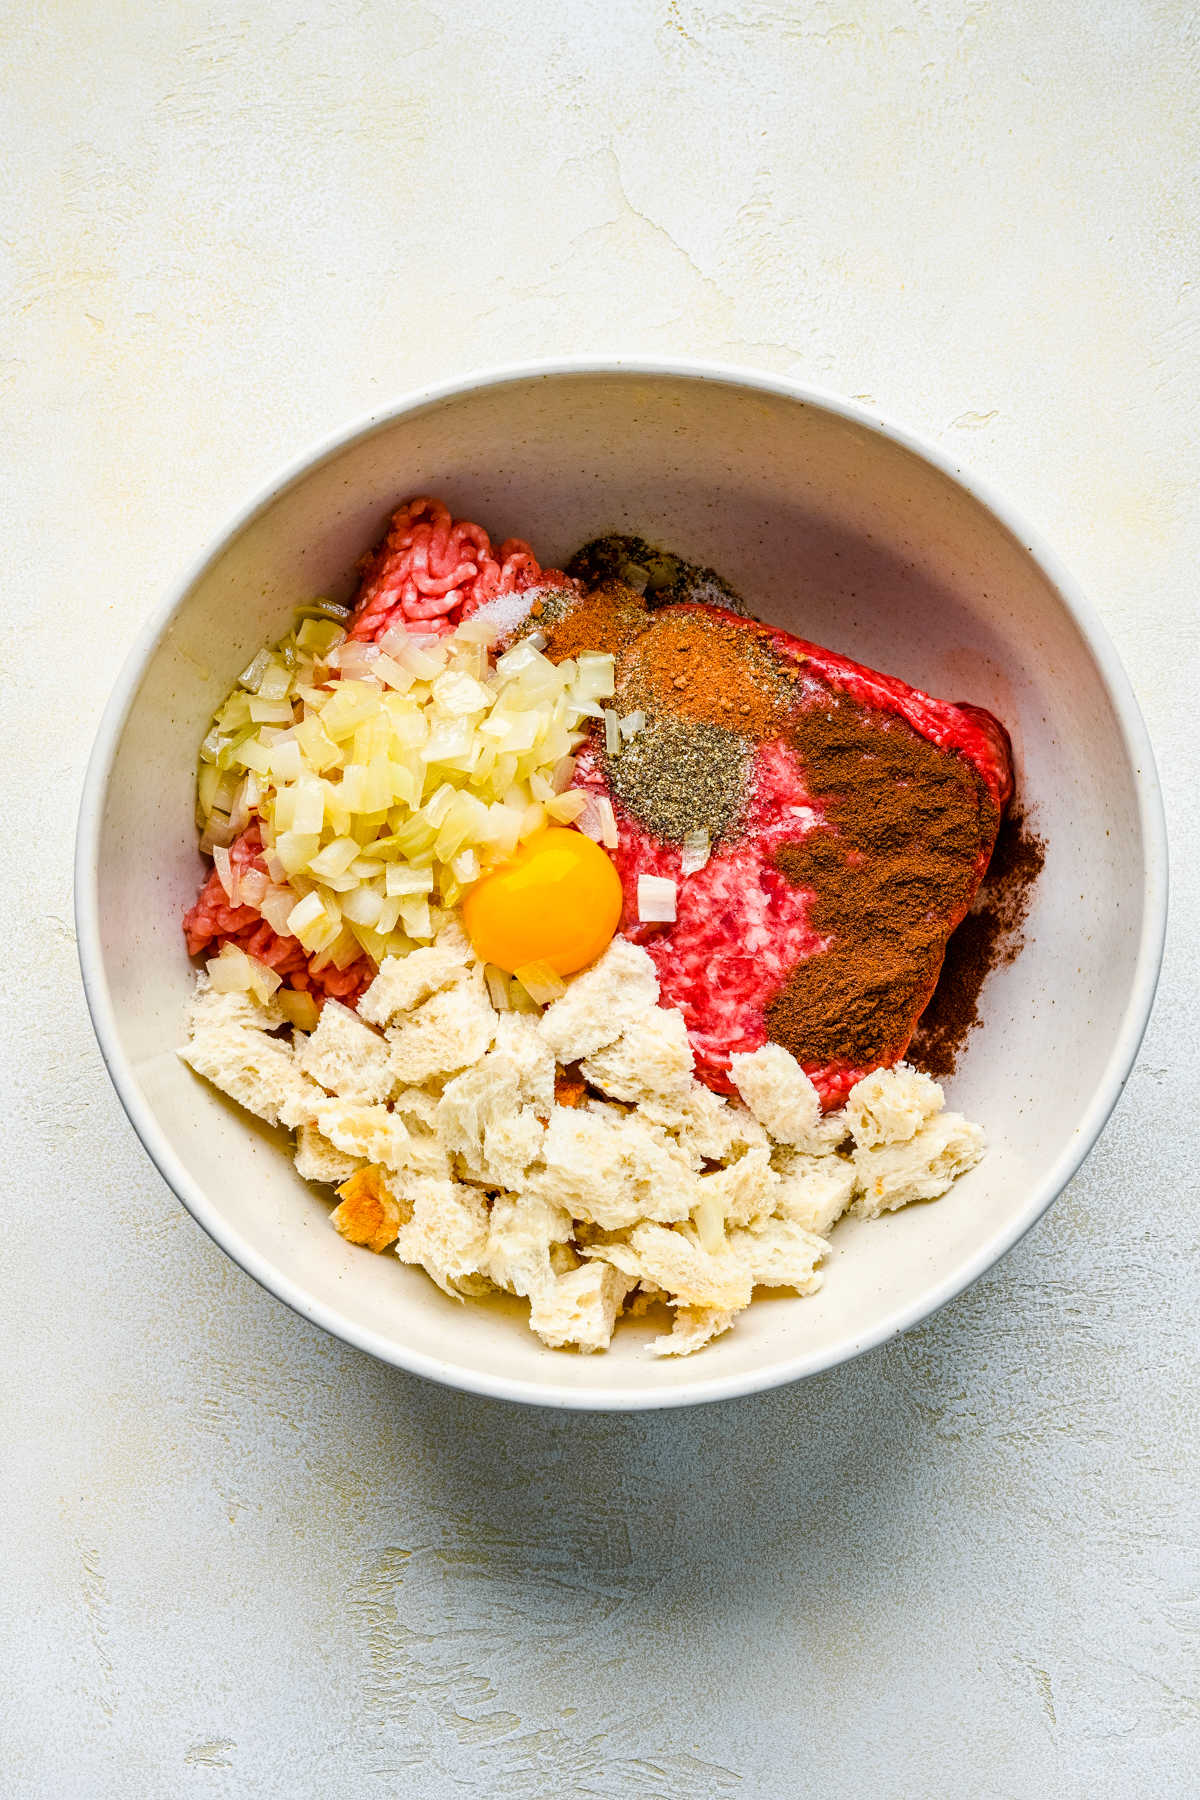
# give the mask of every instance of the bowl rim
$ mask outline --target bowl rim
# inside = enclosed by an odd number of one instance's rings
[[[285,466],[209,540],[155,607],[135,638],[101,717],[82,787],[75,851],[75,913],[82,984],[100,1051],[122,1107],[157,1170],[198,1224],[253,1279],[297,1314],[374,1358],[458,1390],[513,1402],[580,1411],[637,1411],[705,1404],[772,1389],[837,1366],[927,1319],[986,1272],[1029,1231],[1078,1170],[1109,1118],[1129,1076],[1148,1023],[1162,961],[1167,917],[1168,855],[1162,793],[1148,732],[1127,675],[1098,613],[1051,547],[992,487],[930,441],[875,409],[790,377],[707,359],[576,356],[485,367],[410,391],[391,404],[325,436]],[[1130,995],[1101,1076],[1072,1140],[1029,1193],[1018,1213],[945,1277],[887,1315],[873,1329],[822,1350],[801,1352],[743,1373],[705,1378],[680,1388],[658,1388],[650,1377],[645,1392],[603,1387],[582,1391],[553,1376],[547,1383],[464,1369],[396,1343],[310,1296],[230,1227],[173,1152],[121,1046],[101,946],[99,915],[99,851],[105,799],[116,750],[151,656],[195,585],[235,538],[286,491],[323,463],[405,416],[485,388],[588,375],[696,381],[761,392],[821,409],[901,446],[950,479],[994,517],[1027,552],[1077,624],[1093,656],[1114,708],[1134,777],[1143,843],[1143,920]]]

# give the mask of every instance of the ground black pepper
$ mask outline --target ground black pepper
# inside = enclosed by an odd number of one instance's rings
[[[689,831],[707,830],[714,844],[734,831],[747,803],[752,744],[746,736],[716,724],[670,713],[661,713],[647,718],[647,724],[614,755],[602,758],[609,787],[636,819],[665,843],[680,843]]]

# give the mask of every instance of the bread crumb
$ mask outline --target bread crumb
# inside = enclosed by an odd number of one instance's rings
[[[390,1189],[385,1172],[377,1166],[367,1165],[354,1174],[337,1189],[341,1202],[331,1213],[331,1224],[349,1242],[380,1254],[394,1242],[401,1226],[411,1215],[411,1207],[407,1206]]]

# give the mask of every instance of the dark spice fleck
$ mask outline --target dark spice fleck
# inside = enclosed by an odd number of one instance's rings
[[[647,603],[653,606],[684,600],[702,602],[744,615],[747,607],[734,589],[712,568],[698,565],[651,545],[641,537],[611,533],[586,543],[569,561],[565,572],[590,587],[611,579],[645,578]]]

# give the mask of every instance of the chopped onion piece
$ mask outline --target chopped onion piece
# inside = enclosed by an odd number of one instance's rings
[[[576,690],[583,698],[598,699],[609,697],[613,694],[615,685],[615,659],[612,654],[585,651],[580,654],[577,660]]]
[[[560,824],[575,824],[588,806],[588,797],[583,791],[575,789],[556,795],[546,803],[546,812],[549,818]]]
[[[639,874],[637,885],[638,918],[642,922],[672,922],[676,921],[677,885],[670,878]]]
[[[250,866],[242,872],[239,883],[241,903],[253,906],[260,910],[262,902],[268,892],[269,884],[266,875],[256,867]]]
[[[434,882],[433,867],[417,868],[403,862],[389,862],[385,869],[385,894],[390,898],[401,898],[432,893]]]
[[[614,849],[618,847],[619,840],[614,811],[611,802],[607,796],[601,796],[595,801],[600,822],[600,842],[605,848]]]
[[[534,1001],[541,1005],[546,1005],[563,996],[567,991],[566,983],[548,962],[540,960],[523,966],[515,970],[515,978]]]
[[[693,1209],[692,1216],[701,1248],[710,1254],[719,1254],[726,1247],[725,1226],[725,1213],[716,1195],[708,1196]]]
[[[695,873],[704,868],[710,859],[711,843],[709,832],[702,827],[686,833],[683,840],[681,859],[681,873],[685,876]]]
[[[646,721],[646,716],[643,710],[635,709],[619,720],[619,729],[623,740],[628,741],[644,728]]]
[[[212,853],[215,869],[222,887],[231,906],[236,907],[240,904],[239,882],[237,874],[233,867],[229,849],[221,844],[214,844]]]
[[[252,692],[257,692],[262,678],[272,661],[272,652],[264,647],[258,651],[246,669],[239,678],[240,686]]]
[[[250,958],[237,945],[226,943],[219,954],[205,964],[212,988],[217,992],[249,992],[251,987]]]
[[[605,751],[607,755],[614,756],[618,754],[621,746],[621,737],[617,712],[607,707],[603,713],[605,732]]]
[[[506,973],[493,964],[486,964],[484,974],[490,998],[495,1009],[499,1012],[506,1012],[511,1010],[509,979]]]
[[[282,987],[277,996],[278,1003],[286,1019],[297,1029],[303,1032],[314,1031],[319,1020],[320,1011],[312,993]]]

